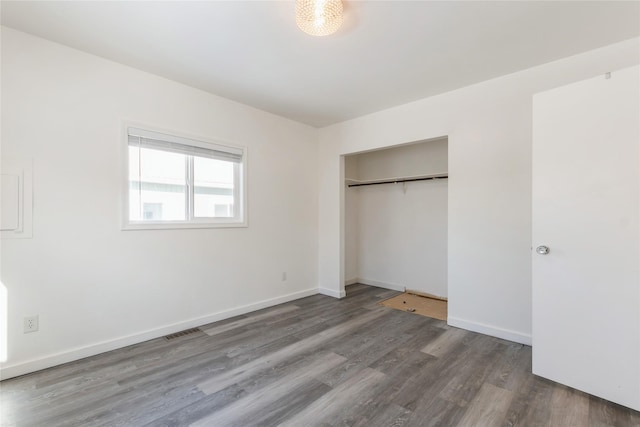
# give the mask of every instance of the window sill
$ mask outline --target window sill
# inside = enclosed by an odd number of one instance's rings
[[[221,228],[247,228],[249,224],[245,221],[243,222],[224,222],[208,223],[204,222],[200,223],[194,222],[190,223],[178,222],[154,223],[131,223],[123,224],[122,231],[147,230],[158,230],[181,229],[198,229]]]

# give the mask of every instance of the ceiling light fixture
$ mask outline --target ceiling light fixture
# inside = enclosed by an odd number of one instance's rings
[[[340,27],[343,21],[343,6],[341,0],[296,0],[296,22],[299,28],[306,33],[315,36],[324,36],[332,34]]]

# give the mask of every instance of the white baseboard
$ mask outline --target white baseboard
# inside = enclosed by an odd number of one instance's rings
[[[358,278],[353,278],[345,280],[345,286],[348,286],[354,284],[359,283]]]
[[[346,291],[343,289],[338,292],[338,291],[326,288],[319,287],[317,292],[323,295],[330,296],[336,298],[344,298],[346,295]]]
[[[371,286],[403,292],[406,290],[405,286],[399,285],[400,284],[387,283],[369,279],[358,278],[356,283],[359,283]]]
[[[530,334],[526,334],[493,326],[449,316],[447,322],[451,326],[457,327],[468,330],[503,339],[514,342],[531,346],[532,344],[532,338]]]
[[[322,292],[317,287],[261,301],[222,311],[201,317],[157,328],[111,340],[85,346],[16,364],[6,366],[0,363],[0,379],[7,379],[96,355],[102,353],[164,336],[191,328],[200,326],[276,305],[324,292]]]

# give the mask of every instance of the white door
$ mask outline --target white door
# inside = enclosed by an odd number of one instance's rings
[[[535,95],[533,109],[533,373],[640,411],[640,149],[640,68],[636,66],[587,80]],[[536,253],[539,246],[548,246],[548,254]]]

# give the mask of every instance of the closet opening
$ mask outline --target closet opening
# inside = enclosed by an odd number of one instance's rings
[[[438,298],[446,301],[448,297],[447,272],[448,154],[448,137],[440,137],[432,139],[370,151],[344,155],[344,248],[343,252],[345,289],[348,294],[350,285],[361,284]]]

